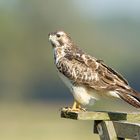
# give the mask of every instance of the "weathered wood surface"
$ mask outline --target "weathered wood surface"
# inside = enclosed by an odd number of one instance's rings
[[[63,108],[61,111],[61,116],[62,118],[66,118],[78,120],[97,120],[110,121],[108,120],[115,121],[123,120],[134,121],[140,121],[140,112],[139,114],[137,113],[128,113],[130,114],[115,112],[93,112],[85,111],[87,112],[81,111],[80,112],[74,111],[68,111],[67,109]]]
[[[118,137],[112,121],[95,121],[94,124],[94,133],[95,133],[99,134],[100,140],[118,140],[119,138]]]
[[[132,123],[124,121],[114,121],[113,123],[117,136],[121,138],[126,138],[131,139],[140,140],[140,124],[138,123]]]
[[[140,122],[140,113],[128,113],[110,112],[97,112],[81,111],[79,112],[75,111],[71,111],[66,108],[63,108],[61,111],[61,116],[62,118],[66,118],[78,120],[93,120],[94,122],[94,127],[93,132],[99,135],[101,140],[123,140],[126,138],[131,139],[140,140],[140,123],[131,123],[134,122]],[[132,122],[127,122],[130,121]]]
[[[132,139],[140,140],[140,124],[138,123],[132,123],[124,121],[95,121],[94,124],[93,132],[99,135],[101,140],[113,140],[120,139],[122,140],[123,138]]]

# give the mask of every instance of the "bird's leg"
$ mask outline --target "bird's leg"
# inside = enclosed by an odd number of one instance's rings
[[[86,111],[86,109],[82,108],[80,104],[76,101],[75,100],[71,109],[71,111]]]
[[[72,107],[72,110],[77,110],[79,107],[77,102],[75,100]]]

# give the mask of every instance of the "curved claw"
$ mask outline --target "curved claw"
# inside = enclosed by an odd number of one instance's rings
[[[86,112],[88,110],[86,108],[82,108],[79,103],[78,104],[75,100],[74,103],[72,107],[68,107],[62,108],[63,111],[70,112]]]
[[[86,112],[88,110],[85,108],[81,108],[83,107],[78,108],[66,107],[61,109],[64,111],[69,112]]]

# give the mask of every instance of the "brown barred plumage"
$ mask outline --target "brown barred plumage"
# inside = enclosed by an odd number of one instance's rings
[[[104,92],[104,96],[112,95],[111,94],[107,94],[105,93],[112,92],[116,94],[112,96],[122,99],[133,106],[137,108],[140,108],[140,94],[132,89],[128,84],[128,82],[117,72],[108,66],[104,64],[102,60],[99,60],[83,52],[82,50],[75,46],[71,39],[65,32],[61,31],[56,31],[58,32],[50,33],[49,38],[53,46],[54,50],[55,60],[56,66],[58,70],[63,76],[67,78],[73,87],[84,87],[85,89],[89,89],[97,92],[99,94],[103,92]],[[90,93],[89,94],[91,97]]]

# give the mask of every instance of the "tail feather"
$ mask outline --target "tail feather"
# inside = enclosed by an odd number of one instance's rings
[[[130,91],[132,92],[124,91],[117,91],[120,93],[118,93],[121,99],[122,99],[133,106],[137,108],[140,108],[140,93],[137,92],[133,90]]]

